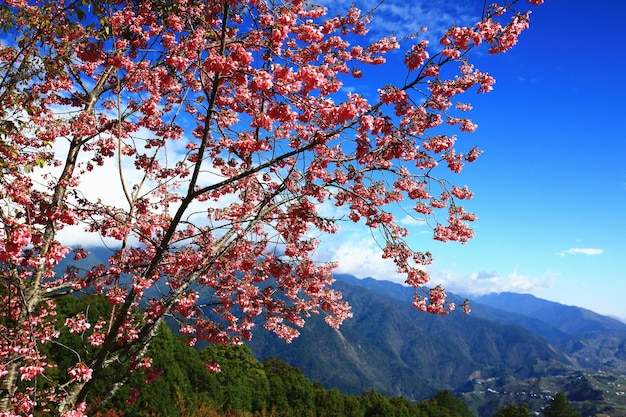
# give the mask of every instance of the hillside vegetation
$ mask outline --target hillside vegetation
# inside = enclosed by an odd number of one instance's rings
[[[187,345],[185,337],[177,336],[164,324],[150,349],[150,355],[153,359],[152,366],[145,370],[136,370],[129,381],[103,410],[91,410],[90,415],[113,417],[175,416],[286,417],[306,416],[315,417],[424,417],[428,416],[469,417],[473,415],[464,402],[447,391],[438,392],[430,399],[415,404],[402,397],[388,397],[372,390],[356,395],[344,394],[335,389],[327,389],[305,377],[300,370],[274,358],[268,358],[261,362],[254,357],[246,345],[208,345],[198,349]],[[66,328],[61,330],[61,336],[47,353],[49,360],[56,365],[59,372],[54,379],[47,381],[45,385],[64,384],[65,368],[71,365],[74,359],[67,352],[82,356],[90,348],[82,343],[80,337],[69,333]],[[79,298],[68,296],[59,300],[59,323],[79,311],[84,311],[92,320],[107,312],[109,305],[102,297],[89,295]],[[105,377],[91,394],[95,402],[106,394],[107,381]],[[218,362],[221,372],[206,371],[207,362]],[[113,378],[115,370],[108,376]]]
[[[527,403],[536,414],[549,404],[556,392],[564,391],[585,417],[601,414],[621,415],[626,412],[625,372],[626,368],[626,324],[577,307],[566,306],[520,294],[500,294],[471,300],[472,313],[467,316],[457,311],[445,317],[420,315],[410,305],[413,289],[395,283],[372,279],[360,279],[347,275],[338,275],[335,287],[340,289],[353,308],[354,317],[337,330],[329,329],[317,318],[312,318],[302,330],[302,335],[289,346],[262,332],[257,332],[249,345],[257,358],[274,356],[302,370],[307,377],[320,382],[326,387],[354,394],[373,389],[386,395],[399,396],[415,401],[430,397],[440,390],[450,390],[463,399],[478,416],[492,416],[499,407],[514,403]],[[451,300],[459,302],[464,300],[452,294]]]

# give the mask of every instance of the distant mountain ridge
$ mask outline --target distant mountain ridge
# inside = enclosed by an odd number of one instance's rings
[[[565,391],[587,411],[582,417],[587,417],[602,413],[610,415],[626,415],[626,376],[626,323],[583,309],[543,300],[530,295],[510,293],[492,294],[471,298],[472,313],[466,316],[458,310],[444,317],[420,313],[411,306],[413,289],[397,283],[371,278],[360,279],[350,275],[336,275],[335,287],[343,292],[345,298],[353,306],[354,318],[347,320],[339,330],[330,329],[319,316],[308,319],[301,336],[289,346],[258,326],[249,345],[257,359],[273,356],[300,369],[311,380],[320,382],[327,388],[336,388],[345,393],[359,394],[370,389],[383,393],[415,400],[427,398],[444,389],[448,389],[465,398],[479,416],[492,416],[496,407],[514,402],[528,402],[539,412],[555,391]],[[104,248],[96,248],[76,266],[86,269],[97,263],[105,263],[112,252]],[[449,301],[462,303],[464,298],[449,293]],[[57,267],[61,272],[70,261],[66,260]]]
[[[412,400],[421,400],[442,389],[448,389],[459,394],[480,390],[491,384],[506,386],[525,380],[540,381],[553,377],[566,388],[574,386],[585,369],[605,372],[626,373],[626,323],[581,308],[566,306],[527,295],[507,293],[471,298],[472,313],[466,316],[458,310],[444,317],[420,313],[411,306],[413,289],[396,283],[369,278],[360,279],[350,275],[337,275],[335,286],[352,306],[354,316],[338,330],[329,329],[318,316],[308,319],[301,336],[289,346],[259,328],[249,345],[257,358],[276,357],[302,370],[308,378],[346,393],[360,393],[370,388],[389,395],[400,395]],[[587,386],[575,395],[590,401],[602,397],[593,389]],[[487,416],[499,404],[492,399],[483,411]],[[464,298],[450,294],[450,301],[462,302]],[[524,401],[539,401],[534,397]]]
[[[489,307],[511,313],[516,313],[525,317],[538,320],[547,324],[551,327],[566,334],[577,335],[583,334],[588,331],[613,331],[622,332],[626,331],[626,323],[613,317],[605,316],[584,308],[566,305],[559,303],[542,299],[532,295],[509,292],[501,292],[468,297],[471,302],[473,314],[479,313],[481,317],[485,316],[485,311],[494,312]],[[414,290],[407,286],[394,282],[367,277],[361,279],[349,274],[336,274],[335,279],[365,288],[380,294],[387,295],[402,301],[411,301]],[[462,302],[466,297],[450,294],[449,299],[454,302]]]
[[[566,338],[570,336],[582,336],[599,332],[604,335],[611,334],[621,335],[626,332],[626,323],[612,317],[602,315],[581,307],[571,306],[539,298],[532,295],[508,292],[501,292],[469,297],[472,311],[472,315],[507,324],[514,324],[525,328],[550,339]],[[334,277],[340,281],[366,288],[379,294],[386,295],[401,301],[411,301],[414,292],[412,288],[401,284],[369,277],[361,279],[347,274],[338,274]],[[454,294],[449,294],[449,300],[458,304],[462,303],[466,297],[462,297]]]
[[[273,335],[257,331],[249,345],[257,358],[273,356],[303,370],[306,376],[347,393],[359,393],[370,388],[391,395],[400,395],[413,400],[420,400],[442,389],[458,389],[472,379],[514,375],[518,377],[529,377],[541,369],[564,368],[574,366],[567,356],[555,349],[538,335],[519,326],[497,323],[481,318],[456,312],[445,317],[431,315],[418,312],[409,304],[414,290],[397,284],[370,279],[360,280],[350,276],[339,276],[335,286],[351,304],[355,318],[346,321],[338,331],[327,328],[323,321],[316,318],[309,320],[302,331],[302,335],[290,345],[281,344]]]
[[[474,302],[509,312],[516,313],[548,323],[564,333],[577,336],[584,335],[588,332],[596,332],[600,331],[621,333],[626,331],[626,324],[612,317],[604,316],[587,309],[544,300],[529,294],[522,294],[507,292],[502,292],[473,297]]]

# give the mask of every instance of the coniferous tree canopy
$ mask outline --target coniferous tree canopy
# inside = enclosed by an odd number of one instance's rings
[[[523,403],[520,405],[513,403],[505,407],[499,407],[493,417],[531,417],[532,414],[527,404]]]
[[[581,415],[575,408],[564,393],[559,392],[555,394],[555,395],[549,406],[543,410],[543,415],[546,417],[580,417]]]

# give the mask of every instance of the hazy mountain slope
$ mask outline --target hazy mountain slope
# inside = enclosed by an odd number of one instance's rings
[[[471,316],[506,325],[520,326],[542,337],[568,356],[577,367],[619,373],[626,373],[626,324],[613,318],[600,315],[589,310],[548,301],[526,294],[502,293],[471,297],[470,302],[472,310]],[[339,280],[373,290],[400,300],[410,300],[413,293],[412,289],[396,283],[369,278],[360,279],[347,275],[337,275]],[[459,303],[464,300],[452,293],[449,300]]]
[[[563,332],[554,326],[542,320],[527,316],[514,311],[509,311],[491,306],[490,304],[484,304],[480,302],[480,297],[470,297],[471,316],[478,317],[504,324],[514,324],[532,331],[549,340],[554,341],[569,339],[569,335]],[[369,278],[360,279],[351,275],[343,274],[334,275],[338,280],[369,289],[379,294],[387,295],[402,301],[411,301],[414,291],[412,288],[394,282]],[[448,300],[460,304],[464,301],[464,298],[453,294],[449,294]]]
[[[523,294],[504,292],[470,297],[470,302],[473,314],[479,316],[506,323],[513,323],[529,329],[543,335],[563,336],[568,335],[580,336],[590,332],[614,332],[618,334],[626,331],[626,324],[614,318],[601,315],[589,310],[578,307],[565,305],[541,299],[529,294]],[[394,282],[369,278],[360,279],[346,274],[339,274],[335,277],[340,281],[369,289],[379,294],[387,295],[399,300],[410,301],[413,293],[412,288]],[[465,299],[454,294],[449,294],[449,300],[459,303]]]
[[[441,389],[456,389],[464,385],[470,378],[511,375],[525,377],[545,372],[547,368],[562,367],[569,364],[568,360],[540,337],[518,326],[504,325],[457,312],[445,317],[419,313],[407,302],[341,281],[335,284],[352,306],[355,318],[345,322],[339,331],[330,330],[318,318],[308,321],[300,337],[289,346],[262,331],[257,332],[249,345],[257,358],[274,356],[303,370],[307,377],[321,382],[327,387],[334,387],[346,392],[357,393],[371,389],[416,400],[424,398]]]
[[[600,332],[617,334],[626,332],[626,324],[616,319],[598,314],[592,311],[581,308],[544,300],[528,294],[506,293],[482,295],[474,298],[476,302],[493,307],[500,310],[516,313],[545,322],[566,334],[577,336],[583,336],[588,333]]]

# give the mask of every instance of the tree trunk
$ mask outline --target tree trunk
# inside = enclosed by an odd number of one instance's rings
[[[7,368],[8,373],[4,377],[1,384],[0,389],[0,413],[3,412],[9,411],[11,407],[11,400],[15,385],[18,372],[17,366],[19,365],[15,362],[12,362]]]

